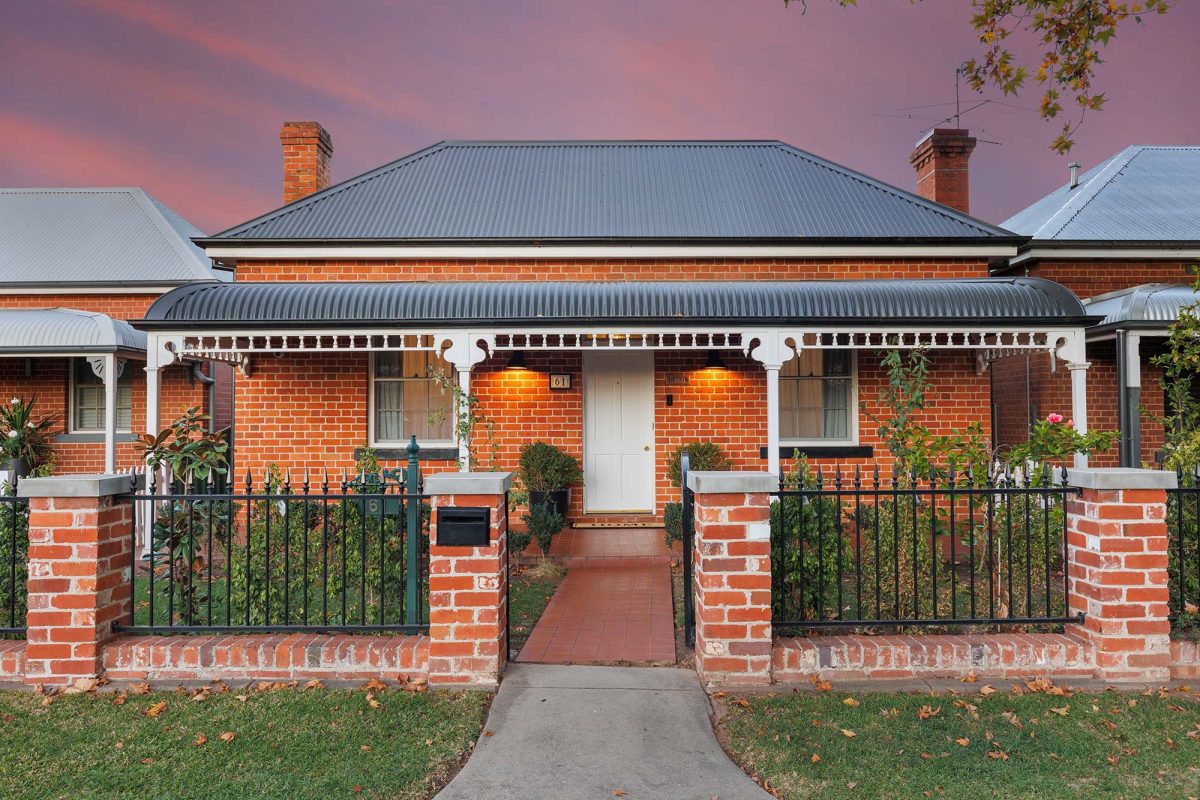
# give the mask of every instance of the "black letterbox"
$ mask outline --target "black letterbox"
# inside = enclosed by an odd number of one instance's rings
[[[437,509],[437,545],[442,546],[476,546],[485,547],[489,545],[490,511],[489,507],[445,507]]]

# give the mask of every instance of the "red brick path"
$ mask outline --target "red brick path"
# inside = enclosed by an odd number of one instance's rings
[[[556,663],[675,662],[675,637],[670,566],[663,564],[637,567],[579,568],[571,570],[552,598],[517,659],[522,662]]]

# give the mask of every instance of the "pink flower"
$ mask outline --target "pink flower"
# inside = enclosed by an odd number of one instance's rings
[[[1075,428],[1075,424],[1072,418],[1066,422],[1068,428],[1074,429]]]
[[[1053,424],[1057,424],[1062,422],[1064,418],[1061,414],[1055,413],[1051,413],[1046,417],[1047,421]]]

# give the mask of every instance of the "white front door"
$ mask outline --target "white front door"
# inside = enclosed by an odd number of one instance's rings
[[[622,352],[585,352],[583,364],[584,396],[584,504],[586,512],[653,512],[655,497],[654,462],[654,379],[652,351],[626,351]]]

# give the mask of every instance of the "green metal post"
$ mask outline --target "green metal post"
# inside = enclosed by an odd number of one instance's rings
[[[404,485],[406,520],[405,524],[406,544],[406,584],[405,625],[420,625],[420,581],[421,575],[420,552],[421,520],[420,475],[418,461],[419,446],[413,434],[407,448],[408,460]]]

